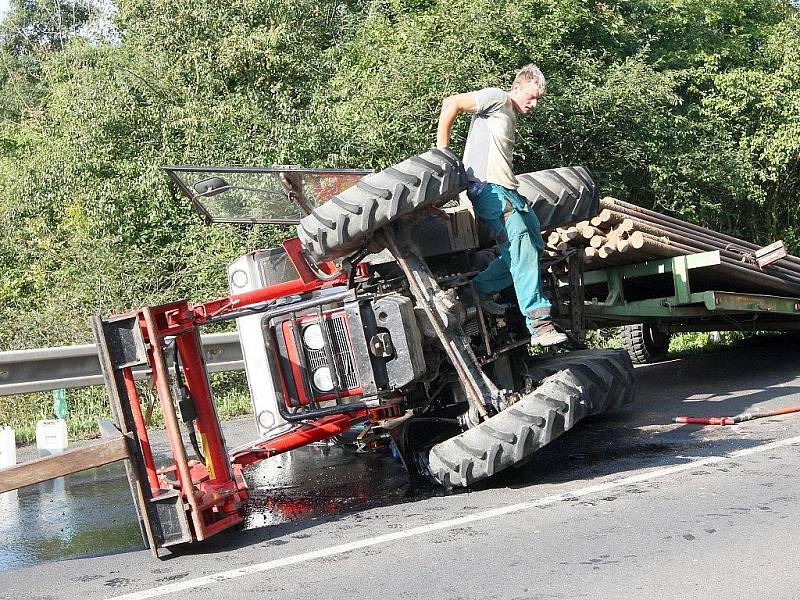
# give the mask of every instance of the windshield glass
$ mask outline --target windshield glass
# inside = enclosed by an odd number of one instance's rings
[[[270,168],[167,166],[165,170],[185,195],[191,199],[196,209],[209,222],[283,223],[287,224],[296,223],[309,212],[335,195],[356,184],[359,179],[371,171],[363,170],[305,169],[290,167],[274,167]]]

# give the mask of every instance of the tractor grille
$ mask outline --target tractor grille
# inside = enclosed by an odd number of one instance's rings
[[[349,336],[342,316],[337,316],[323,321],[327,326],[328,332],[331,339],[331,351],[335,364],[330,366],[336,369],[344,389],[353,389],[358,387],[358,383]],[[319,367],[327,365],[325,354],[324,350],[318,350],[306,349],[309,367],[312,371]]]

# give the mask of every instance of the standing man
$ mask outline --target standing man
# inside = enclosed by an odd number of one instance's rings
[[[514,285],[520,309],[531,333],[531,345],[550,346],[566,341],[567,337],[553,327],[550,316],[551,303],[542,293],[539,260],[544,245],[538,219],[523,196],[517,192],[518,182],[512,170],[513,151],[517,114],[526,114],[537,105],[546,90],[545,77],[537,66],[530,63],[519,70],[509,92],[496,88],[486,88],[478,91],[449,96],[444,100],[438,123],[437,147],[449,147],[452,125],[461,112],[474,113],[462,158],[470,181],[467,192],[478,217],[486,222],[496,239],[500,255],[474,279],[481,301],[507,287]]]

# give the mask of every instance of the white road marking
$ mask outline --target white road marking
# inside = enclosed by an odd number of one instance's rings
[[[471,523],[594,494],[629,485],[656,479],[705,466],[760,453],[800,443],[800,435],[732,452],[722,456],[708,457],[627,477],[601,484],[585,487],[568,493],[549,496],[530,501],[479,512],[470,515],[412,528],[283,558],[264,562],[193,579],[114,597],[114,600],[144,600],[226,581],[250,575],[349,552],[359,549],[456,527]]]

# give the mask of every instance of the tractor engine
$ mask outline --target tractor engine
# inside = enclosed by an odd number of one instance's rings
[[[288,428],[292,422],[341,411],[344,406],[362,406],[390,396],[397,397],[400,391],[421,379],[426,374],[426,363],[423,351],[424,336],[418,325],[411,298],[396,292],[363,294],[343,287],[335,287],[312,293],[310,298],[290,297],[277,301],[264,312],[238,318],[237,322],[259,434],[263,437]],[[238,293],[290,280],[296,276],[282,249],[249,252],[229,267],[229,279],[232,292]]]
[[[304,302],[302,314],[294,310],[275,318],[262,321],[267,348],[273,355],[273,377],[279,387],[279,401],[294,414],[301,414],[307,418],[307,412],[314,409],[373,399],[392,394],[417,380],[425,371],[420,332],[417,327],[410,299],[396,294],[361,300],[354,296],[322,309],[327,301],[323,296],[313,308]]]

